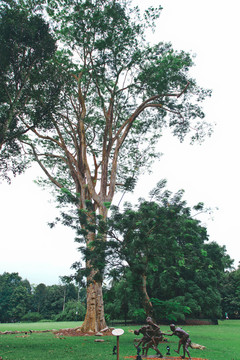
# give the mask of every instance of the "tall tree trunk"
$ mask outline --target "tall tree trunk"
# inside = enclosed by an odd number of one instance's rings
[[[147,286],[146,288],[147,281],[147,277],[144,273],[142,276],[141,274],[142,281],[141,288],[143,296],[143,307],[145,311],[147,316],[152,317],[153,313],[153,307],[148,294],[147,291]]]
[[[92,270],[87,279],[87,310],[83,325],[80,328],[82,332],[98,332],[103,329],[107,327],[104,314],[104,307],[102,289],[102,281],[93,279],[98,272],[98,269],[94,269],[90,261],[87,261],[87,267]],[[105,220],[107,215],[107,210],[104,206],[104,209],[100,209],[99,213]],[[87,244],[96,238],[94,233],[89,233],[87,237]],[[103,234],[103,240],[101,241],[106,241],[106,236],[107,235]],[[89,218],[94,222],[94,220],[90,214]]]
[[[107,326],[104,315],[104,310],[102,290],[102,284],[99,282],[93,281],[88,285],[87,290],[87,311],[83,325],[81,327],[81,331],[83,332],[87,332],[91,331],[93,332],[97,332],[103,329]]]

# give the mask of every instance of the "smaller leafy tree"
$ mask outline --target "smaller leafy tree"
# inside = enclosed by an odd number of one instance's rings
[[[53,318],[58,315],[64,313],[65,317],[65,308],[69,302],[78,302],[84,305],[85,297],[85,289],[79,286],[78,287],[73,284],[71,278],[64,276],[60,277],[61,283],[60,285],[55,285],[47,286],[42,283],[34,287],[33,292],[33,298],[31,310],[36,313],[38,313],[43,317],[48,319]],[[79,309],[79,314],[82,313]]]
[[[115,206],[110,207],[111,215],[107,222],[95,214],[95,225],[90,221],[86,212],[80,210],[77,215],[82,218],[80,223],[84,224],[84,229],[78,226],[78,219],[68,214],[62,213],[63,223],[76,229],[78,234],[77,241],[82,242],[81,237],[91,231],[96,231],[98,235],[89,243],[87,248],[80,246],[79,248],[87,261],[91,261],[92,265],[99,270],[99,275],[109,277],[112,281],[112,285],[104,289],[104,298],[107,315],[112,319],[116,317],[126,318],[139,318],[139,313],[152,316],[161,307],[162,316],[180,318],[189,314],[190,309],[193,317],[201,317],[216,318],[221,316],[221,295],[219,291],[219,285],[226,269],[231,267],[232,261],[226,253],[226,247],[220,246],[215,242],[208,242],[207,230],[195,216],[200,213],[211,210],[205,208],[202,202],[190,209],[182,198],[185,191],[181,190],[174,194],[166,189],[166,181],[162,179],[150,193],[150,201],[140,200],[136,207],[126,202],[122,212]],[[74,267],[82,278],[87,275],[87,269],[76,263]],[[72,198],[72,194],[64,190],[62,194],[68,203]],[[101,242],[102,233],[107,233],[107,241]],[[153,297],[155,306],[151,302]],[[165,307],[161,304],[167,302]],[[125,292],[121,291],[125,288]]]
[[[205,211],[204,204],[200,203],[191,209],[182,198],[184,192],[181,190],[174,194],[165,189],[166,181],[160,181],[155,189],[150,193],[151,201],[140,200],[139,206],[135,207],[126,202],[123,212],[116,207],[111,207],[112,213],[108,223],[108,234],[109,238],[105,246],[105,262],[110,268],[110,275],[113,268],[123,274],[127,266],[132,274],[132,279],[136,292],[142,300],[141,306],[144,310],[146,315],[153,315],[156,308],[161,309],[163,317],[180,318],[191,312],[192,316],[213,318],[221,316],[221,297],[219,291],[219,282],[224,275],[224,271],[231,266],[232,261],[226,253],[226,249],[214,242],[208,243],[207,230],[193,214]],[[97,242],[92,242],[92,262],[99,261],[99,248]],[[94,257],[95,249],[98,254]],[[152,304],[152,297],[155,305]]]
[[[138,208],[133,208],[130,204],[126,204],[124,211],[120,213],[118,208],[112,206],[112,215],[108,222],[110,240],[107,245],[113,250],[109,252],[109,260],[116,257],[121,259],[122,263],[126,262],[136,278],[136,282],[141,290],[143,304],[146,314],[151,316],[153,313],[153,307],[148,292],[148,285],[153,277],[151,274],[159,270],[159,265],[164,269],[169,267],[171,261],[176,265],[184,265],[185,261],[182,248],[188,236],[193,241],[197,242],[196,238],[200,238],[199,243],[201,246],[206,238],[206,230],[200,226],[199,221],[192,219],[191,214],[191,210],[182,199],[183,191],[174,194],[164,189],[166,182],[161,180],[156,188],[151,192],[151,196],[156,198],[158,202],[141,200],[139,204]],[[177,271],[177,266],[172,266],[172,271]],[[172,297],[169,293],[168,299]]]

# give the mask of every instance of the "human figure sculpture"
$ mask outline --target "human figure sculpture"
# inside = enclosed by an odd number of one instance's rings
[[[149,326],[146,326],[146,325],[142,327],[138,330],[134,330],[134,334],[137,335],[142,334],[143,336],[138,342],[135,346],[135,344],[133,345],[137,348],[140,347],[141,343],[142,345],[142,349],[145,349],[145,344],[151,340],[151,336],[148,333],[149,328],[150,330]]]
[[[148,356],[147,355],[149,348],[153,348],[157,353],[159,357],[163,357],[163,356],[157,346],[162,339],[162,334],[159,326],[153,323],[152,318],[148,317],[146,320],[147,324],[138,330],[133,331],[136,335],[143,334],[143,336],[135,346],[137,349],[142,343],[142,349],[143,353],[141,354],[146,356]]]
[[[149,327],[149,331],[151,332],[153,338],[156,337],[161,336],[162,334],[160,330],[160,328],[157,324],[153,323],[153,321],[151,317],[147,317],[146,321]]]
[[[171,336],[175,335],[180,339],[178,345],[178,350],[173,350],[179,354],[180,348],[182,345],[183,347],[183,354],[182,358],[184,359],[185,357],[185,353],[186,351],[190,360],[191,360],[190,354],[188,350],[188,347],[191,346],[191,340],[188,333],[181,328],[179,327],[177,327],[173,324],[171,324],[170,327],[172,334],[163,334],[166,335]]]

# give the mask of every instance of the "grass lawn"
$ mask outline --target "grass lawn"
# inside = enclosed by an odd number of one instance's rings
[[[33,333],[26,337],[21,337],[25,334],[0,335],[0,355],[3,360],[59,360],[63,359],[70,360],[116,360],[116,355],[112,355],[113,346],[116,345],[116,337],[110,336],[103,336],[104,343],[93,342],[97,338],[92,336],[78,337],[72,337],[56,338],[52,332],[45,333]],[[204,351],[190,349],[191,356],[210,360],[240,360],[240,321],[228,320],[220,321],[218,326],[210,325],[212,326],[185,326],[183,327],[190,335],[193,342],[206,346]],[[0,324],[0,331],[12,331],[45,330],[75,327],[80,325],[80,323],[74,322],[66,322],[60,323],[50,322],[48,323]],[[120,360],[124,360],[124,356],[136,356],[136,350],[133,344],[133,340],[136,336],[129,330],[137,329],[141,326],[119,326],[126,332],[120,338]],[[166,346],[169,344],[171,356],[176,355],[173,350],[177,348],[178,339],[175,337],[170,337],[168,343],[159,345],[160,350],[165,356],[166,352]],[[170,329],[168,326],[161,326],[161,330],[165,332]],[[152,356],[155,352],[151,349],[148,354]]]
[[[81,322],[70,321],[68,322],[54,322],[48,321],[50,322],[44,322],[24,323],[6,323],[4,324],[0,323],[0,332],[9,331],[30,331],[28,330],[38,331],[51,330],[55,329],[57,330],[65,328],[74,328],[79,326],[83,323]]]

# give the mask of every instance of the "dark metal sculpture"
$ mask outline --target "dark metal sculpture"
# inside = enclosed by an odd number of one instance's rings
[[[184,360],[185,356],[185,352],[187,352],[189,359],[190,360],[191,360],[190,354],[188,350],[188,347],[191,346],[191,340],[188,333],[181,328],[179,327],[177,327],[173,324],[171,324],[170,327],[172,334],[165,334],[163,335],[171,336],[175,335],[179,338],[178,349],[179,350],[173,350],[179,354],[180,348],[182,345],[183,349],[183,355],[182,357]]]
[[[160,330],[160,328],[157,324],[153,323],[152,317],[148,317],[146,320],[147,324],[139,329],[134,331],[135,335],[137,335],[142,334],[143,336],[138,342],[135,346],[137,348],[141,347],[140,346],[141,344],[142,348],[142,355],[146,357],[147,357],[148,350],[151,348],[154,349],[159,357],[162,358],[163,356],[158,348],[159,341],[160,342],[163,338],[163,334]]]

